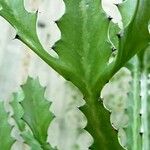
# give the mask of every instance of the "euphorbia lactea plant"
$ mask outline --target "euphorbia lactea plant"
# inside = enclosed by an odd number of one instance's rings
[[[104,86],[116,72],[128,62],[134,55],[148,47],[150,41],[150,37],[148,29],[148,25],[150,17],[150,0],[127,0],[118,6],[122,14],[124,26],[122,30],[117,33],[114,29],[117,27],[113,24],[110,17],[106,15],[102,7],[102,0],[64,0],[65,6],[65,13],[61,19],[56,22],[61,32],[61,39],[54,45],[53,50],[58,54],[59,58],[54,58],[44,49],[39,40],[37,35],[36,28],[37,17],[38,13],[27,12],[24,7],[24,0],[0,0],[0,15],[4,18],[15,28],[17,33],[16,38],[20,40],[33,50],[38,56],[67,80],[73,83],[82,93],[86,104],[79,109],[83,112],[87,119],[87,125],[85,128],[93,137],[94,141],[90,148],[92,150],[119,150],[123,149],[118,142],[117,135],[110,123],[109,112],[103,107],[103,103],[100,97],[100,93]],[[109,61],[115,51],[116,55],[112,61]],[[131,149],[127,142],[127,148]],[[129,142],[130,145],[133,144]]]

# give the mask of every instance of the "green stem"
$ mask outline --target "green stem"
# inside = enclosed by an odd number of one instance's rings
[[[132,88],[129,94],[128,105],[127,109],[127,113],[129,117],[128,125],[126,129],[125,130],[127,137],[127,146],[126,146],[128,150],[141,150],[141,136],[140,132],[141,126],[141,117],[140,113],[141,107],[141,101],[140,94],[141,88],[140,84],[141,74],[139,61],[137,57],[134,58],[134,63],[132,69],[131,67],[132,80],[131,84]]]
[[[149,92],[150,88],[149,77],[148,77],[150,73],[150,62],[149,64],[150,56],[150,48],[147,48],[145,52],[143,53],[141,61],[142,65],[141,83],[141,98],[142,104],[141,108],[142,116],[142,133],[143,131],[142,138],[142,150],[149,150],[150,146],[150,108],[149,110],[150,106],[150,97]]]
[[[150,103],[149,91],[148,93],[149,88],[148,75],[150,70],[149,69],[149,57],[150,55],[146,52],[144,52],[134,59],[134,63],[132,69],[131,67],[131,72],[133,77],[132,88],[132,96],[129,100],[128,102],[129,104],[127,111],[127,112],[129,116],[129,124],[126,130],[127,136],[127,148],[130,150],[149,150],[150,144],[150,133],[149,128],[150,130],[150,124],[149,120],[150,116],[150,111],[149,107]]]
[[[133,104],[134,102],[133,109],[133,116],[134,114],[133,121],[133,127],[132,125],[133,129],[132,127],[133,133],[133,141],[135,141],[131,144],[133,144],[133,148],[131,149],[136,150],[140,150],[141,148],[141,138],[139,132],[140,134],[140,120],[141,118],[139,114],[140,114],[141,101],[140,94],[140,89],[141,91],[140,84],[140,80],[141,76],[140,71],[140,65],[137,59],[136,58],[134,66],[133,81]]]
[[[92,146],[89,148],[92,150],[111,150],[111,149],[115,150],[119,150],[123,149],[119,144],[117,136],[117,132],[115,131],[111,125],[110,120],[110,114],[104,107],[102,102],[100,102],[99,98],[95,96],[91,95],[85,98],[86,104],[79,109],[83,112],[87,119],[87,125],[85,129],[90,133],[94,140],[94,142]]]
[[[148,113],[149,108],[147,107],[149,107],[148,102],[148,79],[147,72],[148,71],[144,70],[141,77],[141,95],[142,107],[141,105],[142,109],[141,107],[142,113],[142,133],[143,131],[142,138],[142,150],[149,150],[150,143],[149,138],[149,122],[148,118],[149,112]]]
[[[148,85],[149,92],[148,92],[148,99],[147,100],[148,101],[148,106],[147,107],[148,107],[148,118],[147,118],[148,119],[148,144],[150,148],[150,82],[149,83]],[[150,70],[149,70],[149,77],[148,77],[148,81],[150,81]],[[150,68],[149,68],[150,69]]]

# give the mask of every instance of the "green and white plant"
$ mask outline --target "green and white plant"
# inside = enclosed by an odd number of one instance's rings
[[[110,123],[110,113],[104,108],[102,99],[100,98],[100,94],[103,88],[118,70],[124,66],[129,62],[129,67],[133,75],[133,93],[130,97],[129,106],[127,109],[127,113],[130,119],[128,127],[126,128],[127,138],[126,148],[130,150],[148,150],[150,146],[149,144],[148,117],[148,98],[148,71],[149,71],[147,55],[144,55],[145,50],[148,48],[150,41],[148,26],[150,18],[150,13],[149,9],[150,5],[150,0],[127,0],[118,6],[123,18],[123,29],[118,29],[115,24],[112,23],[112,18],[106,15],[103,9],[101,0],[64,0],[65,6],[65,13],[61,19],[56,22],[61,32],[61,39],[51,48],[58,54],[58,58],[52,57],[42,46],[37,35],[36,27],[38,12],[27,12],[24,7],[24,0],[0,0],[0,15],[8,21],[16,30],[16,38],[23,42],[51,67],[67,80],[73,83],[81,92],[85,101],[85,105],[79,108],[83,112],[87,119],[87,125],[85,128],[93,137],[94,141],[90,148],[92,150],[119,150],[124,148],[119,143],[117,137],[117,132],[112,127]],[[30,89],[26,88],[27,96],[21,104],[25,111],[23,119],[30,127],[36,141],[40,144],[40,148],[44,149],[51,149],[50,146],[45,143],[46,136],[44,131],[36,131],[36,127],[30,122],[32,117],[36,117],[31,113],[41,111],[42,118],[47,116],[49,111],[38,107],[36,111],[32,110],[29,110],[30,103],[36,102],[29,97],[34,93],[30,93]],[[137,53],[137,58],[132,62],[128,61]],[[33,99],[38,95],[40,97],[40,92],[35,91]],[[140,98],[140,91],[143,91],[142,89],[146,89],[142,92]],[[51,120],[46,120],[48,125]],[[37,104],[41,100],[37,98]],[[20,117],[17,116],[16,123]],[[33,88],[32,84],[29,88]],[[141,123],[142,127],[143,131],[141,131]],[[47,130],[47,126],[43,129]],[[10,146],[12,142],[10,138]],[[139,83],[141,79],[141,84]],[[142,107],[142,112],[140,112]]]

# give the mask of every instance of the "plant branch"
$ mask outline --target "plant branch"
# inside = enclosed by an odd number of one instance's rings
[[[117,135],[117,131],[114,130],[110,123],[110,114],[104,107],[102,101],[97,97],[92,95],[88,95],[90,96],[85,97],[86,104],[79,109],[83,112],[87,119],[87,125],[85,128],[91,135],[93,137],[94,141],[93,145],[89,148],[91,148],[91,150],[111,150],[109,149],[119,150],[123,149],[120,145],[118,141]]]

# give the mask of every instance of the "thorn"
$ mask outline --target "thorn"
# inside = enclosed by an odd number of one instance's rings
[[[100,96],[98,99],[99,103],[101,100]]]
[[[143,96],[139,95],[140,99],[142,99],[142,97]]]
[[[100,103],[103,104],[103,100],[99,100]]]
[[[119,33],[118,32],[117,36],[120,40],[121,37],[121,34]]]
[[[126,107],[124,110],[126,113],[128,111]]]
[[[69,77],[68,76],[67,81],[71,82],[69,81],[71,81]]]
[[[113,19],[110,15],[108,18],[109,22],[110,21]]]
[[[103,103],[104,98],[102,97],[100,97],[100,101],[102,101]]]
[[[25,84],[21,84],[20,87],[22,90],[24,88]]]
[[[119,7],[119,3],[117,3],[113,5],[116,5],[116,7]]]
[[[115,130],[113,131],[117,132],[119,131],[115,128],[112,128]],[[112,126],[114,127],[114,124],[112,122]]]
[[[117,50],[114,46],[112,49],[112,52],[115,52]]]
[[[55,23],[58,24],[58,20],[56,20]]]
[[[14,39],[16,39],[20,40],[20,36],[17,34],[16,34]]]
[[[108,80],[104,83],[107,84],[109,83],[109,80]]]
[[[36,16],[38,14],[39,10],[37,9],[35,13],[36,13]]]
[[[37,13],[41,13],[42,12],[38,10],[40,9],[38,8],[35,13],[36,13],[37,16],[39,14]]]
[[[86,98],[85,94],[83,97],[84,101]]]
[[[144,135],[143,134],[143,132],[140,132],[140,136]]]
[[[55,44],[50,48],[54,50],[55,50],[56,46]]]
[[[17,102],[20,103],[18,104],[22,106],[22,101]]]

